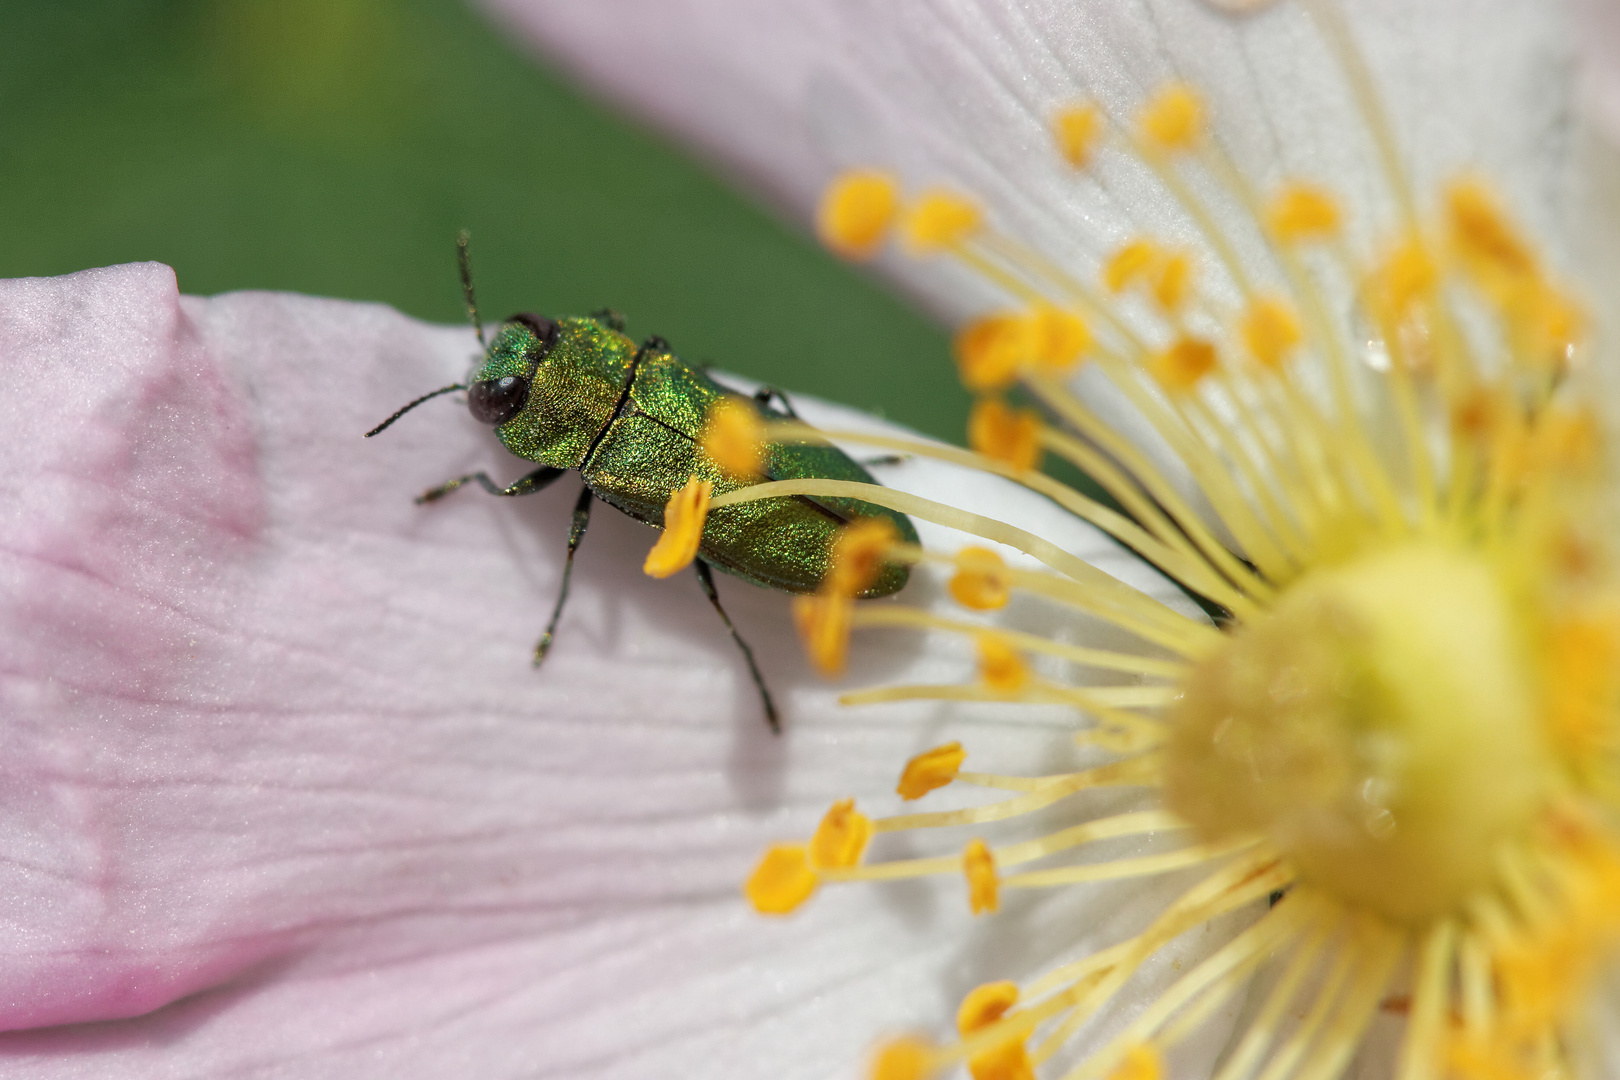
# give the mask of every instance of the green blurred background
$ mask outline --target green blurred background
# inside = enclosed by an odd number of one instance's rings
[[[452,250],[457,229],[472,229],[476,282],[486,319],[525,309],[559,314],[612,306],[628,314],[632,334],[662,333],[687,358],[876,411],[929,433],[960,441],[969,400],[955,383],[943,332],[731,191],[670,146],[584,100],[456,0],[9,0],[0,17],[0,276],[46,275],[132,260],[159,260],[176,267],[182,290],[200,295],[253,287],[386,302],[414,316],[448,323],[462,318]]]

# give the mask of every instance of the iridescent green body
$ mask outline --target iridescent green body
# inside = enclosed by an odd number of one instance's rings
[[[595,496],[638,520],[661,527],[667,498],[693,475],[711,481],[717,494],[760,482],[730,477],[703,451],[701,433],[710,409],[724,397],[738,397],[656,342],[639,347],[605,319],[572,317],[556,320],[554,338],[544,341],[530,322],[514,320],[503,325],[489,347],[484,363],[468,382],[490,386],[510,377],[529,380],[523,408],[494,429],[503,443],[514,455],[557,469],[577,469]],[[917,543],[917,535],[907,516],[858,500],[785,496],[718,508],[707,516],[698,556],[712,565],[756,585],[793,593],[815,592],[830,571],[833,544],[843,523],[861,516],[889,518],[903,542]],[[817,478],[876,483],[863,467],[831,445],[770,443],[766,448],[763,480]],[[907,567],[888,563],[863,597],[885,596],[898,590],[907,582]],[[767,418],[786,415],[761,407]]]

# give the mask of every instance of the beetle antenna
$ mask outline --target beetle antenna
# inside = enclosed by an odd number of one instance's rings
[[[466,385],[458,382],[440,388],[421,396],[399,409],[381,423],[366,433],[364,437],[369,438],[383,431],[406,413],[427,401],[450,392],[467,389]]]
[[[457,243],[457,253],[460,278],[464,294],[466,310],[474,329],[481,347],[487,349],[475,297],[470,268],[470,230],[463,229],[458,232]]]

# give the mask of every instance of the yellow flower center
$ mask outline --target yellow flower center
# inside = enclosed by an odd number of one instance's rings
[[[1473,553],[1436,544],[1413,544],[1310,575],[1291,587],[1271,613],[1241,629],[1190,674],[1172,714],[1165,787],[1168,804],[1212,839],[1261,832],[1298,867],[1302,879],[1390,919],[1409,923],[1460,909],[1462,900],[1492,878],[1503,841],[1524,839],[1548,796],[1552,773],[1545,732],[1535,705],[1533,667],[1512,599],[1489,563]]]

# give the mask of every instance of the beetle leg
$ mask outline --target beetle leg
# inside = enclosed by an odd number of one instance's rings
[[[432,488],[416,498],[415,503],[422,504],[438,500],[469,482],[475,481],[492,495],[512,497],[531,494],[542,490],[568,470],[543,465],[504,488],[498,485],[483,472],[466,475]]]
[[[638,351],[638,358],[649,353],[669,353],[670,345],[666,339],[658,335],[652,335],[643,341]]]
[[[694,559],[694,568],[703,590],[742,653],[761,698],[767,722],[774,734],[781,734],[781,728],[777,711],[751,649],[740,635],[720,602],[709,566],[702,558]]]
[[[593,501],[593,493],[587,485],[582,490],[574,506],[570,528],[568,546],[558,597],[545,630],[534,649],[532,663],[537,668],[542,664],[554,640],[555,631],[567,597],[575,554],[586,532]]]
[[[784,392],[777,388],[767,385],[762,385],[755,392],[753,396],[754,400],[759,406],[768,408],[773,397],[780,401],[786,414],[795,420],[802,420],[792,405],[790,400]]]

